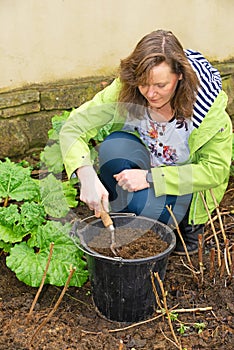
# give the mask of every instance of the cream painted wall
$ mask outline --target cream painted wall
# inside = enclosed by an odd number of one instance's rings
[[[182,43],[184,47],[189,47],[203,52],[208,58],[221,60],[234,57],[234,0],[137,0],[15,0],[0,0],[0,65],[1,69],[0,80],[0,91],[30,83],[37,83],[96,75],[111,74],[118,65],[120,60],[130,53],[139,39],[147,33],[160,28],[172,30]]]

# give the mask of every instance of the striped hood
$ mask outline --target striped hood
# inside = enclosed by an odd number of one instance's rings
[[[194,109],[192,119],[194,127],[198,128],[207,113],[212,105],[214,101],[222,89],[222,82],[221,77],[219,71],[212,66],[199,52],[194,51],[190,49],[186,49],[188,50],[184,50],[186,56],[193,69],[196,73],[199,80],[200,84],[196,98],[196,101],[194,105]]]

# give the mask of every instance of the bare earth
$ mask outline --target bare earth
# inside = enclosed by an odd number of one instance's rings
[[[92,300],[92,294],[89,281],[81,288],[70,287],[64,296],[56,312],[41,329],[37,329],[53,308],[63,288],[53,286],[44,286],[31,318],[26,319],[37,290],[18,281],[13,272],[6,267],[4,253],[0,257],[0,349],[9,350],[25,350],[29,349],[44,350],[61,350],[65,349],[88,350],[139,350],[172,349],[180,348],[189,350],[198,349],[221,349],[230,350],[234,348],[234,330],[233,326],[234,314],[234,278],[228,278],[226,270],[219,272],[216,257],[213,277],[211,277],[210,249],[216,246],[211,227],[207,225],[205,235],[205,248],[203,256],[204,280],[201,284],[201,275],[198,274],[199,284],[194,280],[186,257],[170,256],[165,279],[163,283],[164,289],[167,293],[166,297],[168,308],[183,309],[172,322],[175,334],[181,347],[176,346],[167,318],[156,312],[151,319],[139,324],[126,324],[105,320],[96,310]],[[230,180],[229,188],[220,207],[221,212],[226,214],[222,216],[226,233],[230,241],[229,246],[234,243],[234,219],[233,215],[234,205],[234,178]],[[82,218],[89,215],[87,208],[83,206],[77,209],[77,216]],[[199,271],[198,255],[196,254],[191,259],[193,266]],[[221,232],[219,233],[220,249],[224,252],[224,246]],[[215,223],[216,230],[221,231],[217,219]],[[197,309],[196,312],[189,309]],[[184,334],[180,334],[179,329]]]

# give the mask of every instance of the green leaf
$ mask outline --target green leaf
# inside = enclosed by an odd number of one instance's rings
[[[36,184],[33,180],[30,175],[30,168],[24,168],[17,164],[12,162],[8,159],[4,162],[0,161],[0,198],[10,198],[18,201],[27,200],[31,200],[35,198],[38,194],[38,188]]]
[[[4,252],[9,253],[12,247],[12,244],[8,243],[5,242],[0,240],[0,249],[3,249]]]
[[[52,130],[51,128],[48,132],[49,139],[54,140],[58,140],[59,138],[59,134],[62,127],[65,122],[68,118],[70,114],[70,112],[69,111],[65,111],[59,116],[60,115],[55,115],[52,119]]]
[[[171,320],[172,321],[176,321],[178,318],[178,313],[177,313],[173,311],[171,311],[169,315]]]
[[[45,178],[41,180],[39,184],[40,186],[41,195],[42,203],[44,206],[46,213],[55,218],[60,218],[66,216],[69,210],[69,207],[65,195],[64,197],[63,189],[61,181],[57,180],[54,175],[50,174]]]
[[[202,333],[205,328],[206,328],[206,324],[203,322],[199,323],[194,323],[194,328],[198,330],[198,334]]]
[[[12,204],[8,207],[4,207],[0,208],[0,239],[6,242],[12,242],[10,243],[20,242],[29,232],[31,233],[33,229],[37,226],[42,224],[45,220],[45,213],[44,209],[41,205],[34,202],[26,202],[22,204],[21,208],[14,204]]]
[[[40,285],[40,281],[42,278],[46,262],[46,252],[42,252],[41,254],[35,254],[34,249],[27,246],[27,242],[22,242],[14,246],[11,250],[10,255],[6,259],[6,264],[11,270],[15,272],[18,279],[22,281],[28,285],[36,287]]]
[[[231,135],[233,136],[232,141],[232,156],[230,170],[230,175],[233,176],[234,176],[234,133]]]
[[[72,183],[70,182],[72,181],[64,181],[66,182],[62,182],[63,191],[65,195],[67,202],[69,206],[70,207],[75,208],[77,206],[78,202],[76,199],[77,194],[77,190],[74,188]]]
[[[102,142],[106,137],[107,136],[109,135],[113,125],[110,123],[107,124],[100,129],[96,137],[94,137],[94,140],[97,140],[98,142]]]
[[[185,325],[182,323],[181,323],[179,328],[177,328],[177,331],[182,335],[186,334],[185,333],[190,327]]]
[[[40,284],[48,258],[50,246],[50,242],[54,242],[54,248],[49,268],[46,276],[45,283],[60,286],[64,285],[69,275],[70,266],[77,267],[69,285],[81,287],[87,280],[88,276],[88,272],[86,268],[86,262],[82,260],[83,252],[78,249],[73,243],[69,236],[71,225],[67,224],[63,225],[59,222],[51,221],[44,226],[38,227],[38,237],[37,242],[39,247],[39,252],[35,253],[34,249],[28,246],[26,242],[22,242],[14,246],[11,250],[10,255],[6,258],[7,265],[11,270],[15,272],[18,279],[31,286],[38,287]]]
[[[21,209],[20,222],[25,229],[27,231],[31,230],[36,226],[40,226],[44,221],[45,223],[45,218],[46,214],[43,206],[37,203],[33,202],[25,202],[21,207]]]
[[[18,206],[15,204],[10,204],[10,206],[8,207],[1,207],[0,210],[0,224],[1,224],[8,227],[12,227],[16,223],[20,221],[20,215],[18,210]]]
[[[54,144],[50,146],[47,146],[43,149],[45,150],[41,152],[40,157],[41,161],[43,162],[50,172],[57,174],[62,172],[64,168],[62,156],[60,148],[59,143],[54,143]]]
[[[22,240],[28,233],[20,226],[14,226],[10,227],[4,226],[0,224],[0,239],[7,243],[14,243],[22,241]]]
[[[20,216],[17,205],[13,204],[12,204],[8,207],[1,207],[0,210],[0,239],[5,242],[16,243],[14,242],[19,242],[28,234],[22,228],[19,224],[20,220]]]
[[[51,146],[47,145],[44,149],[44,151],[40,153],[40,158],[43,164],[47,167],[49,171],[54,173],[57,174],[63,171],[64,168],[62,156],[59,144],[59,134],[61,129],[65,122],[68,118],[70,114],[70,111],[64,111],[61,115],[57,115],[53,116],[52,121],[52,127],[48,132],[48,134],[49,140],[53,140],[54,142]]]

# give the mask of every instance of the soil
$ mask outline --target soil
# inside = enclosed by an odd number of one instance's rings
[[[13,272],[6,267],[4,254],[0,255],[0,349],[9,350],[25,350],[29,349],[46,350],[150,350],[176,349],[174,338],[168,322],[168,318],[157,312],[150,319],[137,324],[125,324],[107,320],[98,313],[93,303],[91,287],[89,282],[80,288],[70,287],[62,298],[62,302],[54,313],[40,329],[38,328],[53,309],[63,288],[50,285],[44,286],[31,317],[27,317],[31,306],[38,289],[26,285],[18,280]],[[214,270],[210,258],[210,252],[213,247],[217,250],[211,226],[207,224],[205,231],[205,244],[203,258],[203,266],[199,263],[197,254],[191,256],[191,262],[186,259],[172,254],[169,258],[165,279],[163,283],[168,309],[175,309],[174,318],[172,323],[175,334],[182,349],[192,350],[197,349],[222,349],[229,350],[233,349],[234,339],[234,285],[233,270],[231,273],[232,277],[228,277],[226,269],[218,268],[216,253],[215,259]],[[229,187],[220,206],[224,227],[230,246],[234,243],[233,233],[234,229],[233,205],[234,193],[234,179],[231,178]],[[214,223],[218,236],[221,252],[224,253],[224,245],[219,223],[217,218]],[[91,214],[85,206],[79,206],[76,215],[82,219]],[[197,281],[191,271],[191,263],[196,270]],[[203,283],[202,279],[201,268],[203,272]]]
[[[115,249],[117,253],[118,257],[125,259],[140,259],[155,256],[165,251],[168,245],[156,232],[152,230],[148,230],[145,232],[141,229],[136,229],[126,228],[128,229],[120,228],[115,228]],[[91,240],[88,245],[92,250],[97,252],[102,255],[113,257],[115,256],[110,248],[111,241],[106,239],[107,235],[106,230],[101,230],[103,231]],[[104,246],[108,243],[108,247]]]

